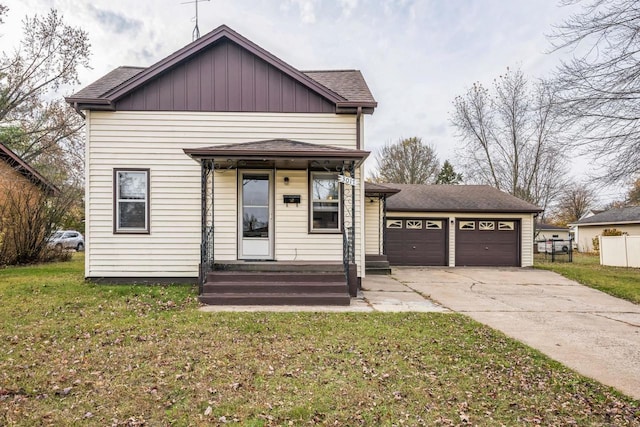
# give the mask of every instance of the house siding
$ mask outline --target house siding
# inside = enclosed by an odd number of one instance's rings
[[[382,205],[381,200],[377,197],[365,197],[365,254],[382,254],[383,231],[382,228]]]
[[[407,217],[416,218],[448,218],[449,227],[448,244],[449,251],[448,256],[448,260],[449,266],[455,266],[455,243],[456,233],[455,220],[467,218],[480,219],[512,219],[520,221],[521,242],[520,243],[520,257],[521,267],[528,267],[533,266],[533,236],[534,214],[474,213],[436,212],[400,212],[388,211],[386,217],[390,219]]]
[[[335,113],[335,105],[299,82],[235,43],[228,41],[221,41],[203,50],[197,55],[128,94],[116,103],[116,111],[185,111],[272,112],[323,113]]]
[[[587,225],[580,225],[578,229],[577,238],[578,251],[583,252],[594,252],[593,243],[593,238],[601,234],[606,229],[616,229],[629,235],[640,235],[640,224],[612,224],[610,225],[595,225],[591,226]]]
[[[86,277],[197,277],[200,257],[201,225],[201,166],[183,153],[182,149],[279,138],[284,138],[345,148],[356,148],[355,116],[327,114],[142,112],[87,112],[86,231],[87,242]],[[279,171],[276,175],[275,221],[276,235],[275,258],[292,259],[298,249],[298,260],[333,259],[342,260],[342,235],[315,236],[306,233],[307,210],[301,206],[294,211],[304,213],[304,227],[299,217],[292,218],[293,209],[282,206],[282,191],[290,192],[291,186],[281,188],[283,174],[288,174],[306,201],[306,171]],[[113,168],[150,168],[150,235],[113,234]],[[215,197],[214,203],[215,259],[231,260],[237,257],[237,175],[235,171],[213,174]],[[356,219],[361,218],[360,199],[356,199]],[[357,247],[357,257],[360,264],[361,251]],[[357,227],[358,246],[361,233]],[[284,232],[291,225],[293,230]],[[289,246],[292,241],[298,246]]]

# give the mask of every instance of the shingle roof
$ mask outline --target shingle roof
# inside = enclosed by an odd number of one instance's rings
[[[159,74],[224,38],[237,44],[321,95],[343,107],[363,106],[369,108],[375,108],[377,104],[359,70],[334,70],[301,72],[224,25],[217,28],[149,67],[119,67],[88,86],[67,98],[68,102],[78,102],[91,101],[101,104],[106,104],[118,97]]]
[[[329,70],[327,71],[307,71],[303,73],[336,94],[351,102],[376,102],[367,85],[360,71],[356,70]],[[107,74],[71,96],[70,98],[94,99],[100,98],[107,93],[146,69],[145,67],[122,66],[113,70]]]
[[[277,157],[285,158],[290,157],[319,158],[339,158],[363,160],[369,155],[369,151],[335,147],[326,145],[309,143],[285,139],[273,139],[260,141],[230,144],[191,149],[183,149],[186,154],[196,157],[210,157],[223,156],[250,157],[254,156],[262,158]]]
[[[318,70],[314,71],[302,71],[302,73],[349,101],[356,102],[374,103],[376,102],[368,87],[364,78],[359,70]]]
[[[374,197],[386,195],[389,196],[397,193],[401,190],[394,188],[388,186],[369,182],[365,182],[365,195],[368,196],[374,196]]]
[[[71,98],[93,99],[100,98],[107,92],[123,83],[146,69],[143,67],[121,66],[113,70],[107,74],[79,91],[70,97]]]
[[[384,184],[385,186],[400,189],[399,193],[387,198],[387,210],[392,211],[443,212],[487,212],[498,213],[502,212],[525,213],[533,213],[542,211],[542,209],[518,198],[486,185],[432,185],[410,184]]]
[[[540,230],[561,230],[568,231],[569,229],[568,227],[564,227],[551,224],[543,223],[536,223],[535,229]]]
[[[599,224],[633,223],[640,223],[640,206],[633,206],[630,207],[611,209],[578,221],[574,224],[578,225]]]
[[[58,193],[59,189],[45,178],[36,170],[19,156],[9,149],[4,144],[0,143],[0,160],[5,162],[24,177],[35,185],[39,187],[48,194],[53,195]]]

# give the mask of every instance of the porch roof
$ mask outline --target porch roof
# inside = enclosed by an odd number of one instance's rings
[[[401,191],[400,189],[392,188],[382,185],[375,183],[365,182],[365,195],[369,197],[377,197],[390,196],[397,193]]]
[[[189,149],[184,149],[184,153],[197,160],[206,159],[216,160],[219,166],[226,167],[243,162],[247,167],[272,166],[295,169],[300,168],[324,169],[333,168],[352,161],[358,166],[366,159],[370,152],[362,150],[342,148],[325,145],[308,143],[286,139],[274,139],[259,141],[231,144]]]

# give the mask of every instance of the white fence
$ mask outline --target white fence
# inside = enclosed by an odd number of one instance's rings
[[[600,244],[600,265],[627,267],[633,267],[640,268],[640,236],[630,236],[625,235],[621,236],[599,236]]]

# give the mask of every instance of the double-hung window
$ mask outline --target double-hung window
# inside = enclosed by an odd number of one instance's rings
[[[311,218],[310,231],[315,232],[339,232],[341,229],[341,218],[340,214],[341,208],[341,196],[340,187],[337,174],[311,172],[311,193],[310,216]]]
[[[149,169],[114,169],[114,233],[149,233]]]

